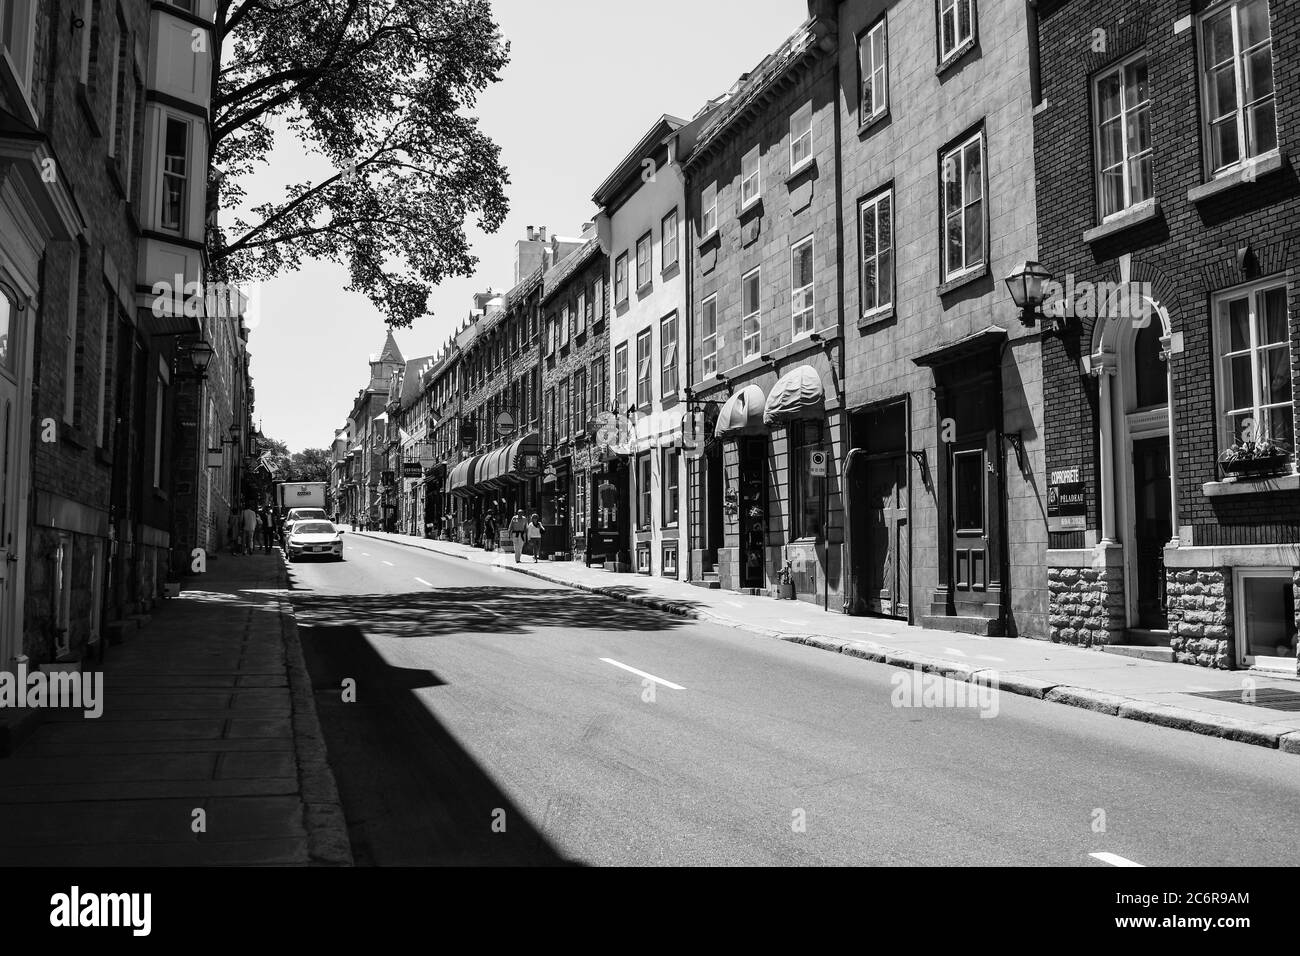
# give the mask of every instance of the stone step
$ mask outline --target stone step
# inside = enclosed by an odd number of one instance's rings
[[[1148,660],[1166,662],[1174,662],[1172,647],[1164,646],[1157,646],[1142,644],[1112,644],[1110,645],[1101,645],[1101,649],[1107,653],[1116,654],[1123,656]]]
[[[1126,646],[1170,647],[1170,632],[1166,629],[1129,628],[1126,633]]]
[[[690,580],[686,582],[693,586],[706,589],[720,589],[720,583],[715,577],[714,579]]]

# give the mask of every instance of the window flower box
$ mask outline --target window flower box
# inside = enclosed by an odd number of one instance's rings
[[[1219,465],[1225,475],[1239,478],[1252,479],[1275,475],[1289,469],[1291,458],[1289,450],[1281,445],[1267,440],[1251,442],[1236,442],[1219,457]]]

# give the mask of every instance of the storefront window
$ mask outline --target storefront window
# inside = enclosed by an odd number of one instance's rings
[[[791,502],[791,539],[818,537],[822,534],[825,521],[825,496],[823,486],[825,478],[812,476],[810,461],[813,452],[821,450],[823,439],[823,423],[819,421],[792,422],[789,435],[792,448],[791,455],[791,487],[795,500]]]
[[[1292,571],[1288,568],[1260,569],[1242,569],[1237,572],[1236,589],[1239,604],[1236,623],[1239,663],[1249,666],[1275,660],[1289,667],[1294,667],[1297,651],[1297,629]]]
[[[639,530],[649,530],[651,522],[651,461],[649,453],[643,453],[637,457],[636,464],[637,485],[636,489],[637,505],[637,526]]]
[[[676,527],[678,523],[678,451],[674,446],[661,449],[662,457],[661,464],[662,472],[661,477],[663,521],[664,527]]]

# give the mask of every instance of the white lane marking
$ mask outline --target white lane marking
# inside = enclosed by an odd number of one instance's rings
[[[854,633],[861,634],[886,640],[891,639],[891,635],[865,630],[855,630]]]
[[[1132,861],[1114,854],[1106,852],[1096,852],[1088,854],[1089,856],[1107,864],[1118,867],[1133,867],[1144,868],[1144,865]]]
[[[382,560],[382,563],[387,566],[392,567],[394,566],[393,563],[386,560]]]
[[[671,689],[680,690],[686,689],[679,685],[654,676],[645,672],[609,658],[601,658],[600,660],[607,663],[662,685]]]
[[[741,603],[732,601],[726,601],[725,603],[733,607],[740,608],[744,609],[745,605]]]
[[[969,656],[965,652],[958,649],[950,648],[945,648],[943,652],[951,655],[964,658]]]
[[[370,556],[369,553],[365,552],[362,552],[362,555],[365,556]]]
[[[428,587],[435,587],[431,583],[419,577],[415,577],[414,580]]]
[[[998,662],[1005,662],[1005,660],[999,657],[988,655],[974,655],[976,659],[983,660]]]
[[[1197,685],[1188,685],[1187,690],[1197,692],[1206,692],[1215,690],[1215,688]]]
[[[785,623],[793,625],[805,627],[812,626],[812,622],[805,620],[777,619],[781,623]]]

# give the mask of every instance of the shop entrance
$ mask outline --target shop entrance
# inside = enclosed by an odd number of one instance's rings
[[[767,442],[765,438],[748,436],[739,440],[739,493],[738,497],[740,536],[740,588],[762,589],[766,587],[767,482]]]
[[[855,414],[851,420],[852,464],[847,468],[849,505],[851,581],[849,612],[908,619],[910,611],[911,570],[907,438],[907,403],[895,402]]]

